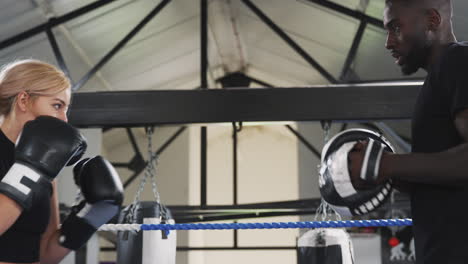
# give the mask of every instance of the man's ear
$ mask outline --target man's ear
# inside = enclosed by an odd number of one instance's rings
[[[435,9],[433,8],[429,9],[427,11],[428,30],[435,31],[440,27],[442,20],[440,13]]]
[[[27,111],[28,104],[30,103],[30,96],[27,92],[23,91],[17,95],[16,105],[18,109],[19,110],[24,112]]]

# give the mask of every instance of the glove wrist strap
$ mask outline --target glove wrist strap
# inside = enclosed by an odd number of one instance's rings
[[[93,226],[89,224],[83,219],[79,217],[75,214],[71,213],[64,221],[61,227],[61,235],[59,238],[59,243],[64,247],[72,250],[76,250],[82,247],[91,237],[96,231],[96,230]]]

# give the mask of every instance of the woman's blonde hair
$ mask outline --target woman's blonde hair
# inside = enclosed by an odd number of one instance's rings
[[[31,97],[38,96],[49,96],[70,88],[71,84],[69,79],[63,72],[53,65],[38,60],[30,59],[26,59],[24,60],[18,60],[3,66],[0,72],[0,115],[7,115],[11,113],[16,104],[17,95],[21,92],[27,92]]]

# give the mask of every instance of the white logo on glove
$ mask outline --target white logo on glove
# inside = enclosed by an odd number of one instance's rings
[[[6,183],[13,187],[19,191],[27,195],[30,193],[31,189],[20,182],[23,180],[24,176],[34,182],[36,182],[39,180],[40,176],[38,173],[28,167],[21,164],[15,163],[10,169],[5,176],[1,182]]]

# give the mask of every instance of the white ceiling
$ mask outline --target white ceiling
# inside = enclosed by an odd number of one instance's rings
[[[152,20],[89,81],[80,91],[106,91],[168,89],[192,89],[200,85],[200,0],[173,0]],[[277,86],[303,86],[328,83],[323,77],[269,28],[249,9],[239,0],[209,0],[209,84],[212,89],[220,86],[214,80],[234,71],[244,71],[247,75]],[[250,0],[256,5],[331,74],[338,80],[359,24],[358,20],[304,0]],[[73,80],[77,81],[109,51],[158,4],[161,0],[118,0],[53,29]],[[0,31],[1,41],[47,21],[49,17],[64,15],[97,0],[1,0],[0,5],[1,26]],[[399,79],[403,77],[384,47],[385,31],[374,26],[368,26],[365,32],[352,68],[353,72],[362,80]],[[0,51],[0,64],[19,58],[35,58],[57,63],[44,32]],[[331,0],[333,2],[380,19],[385,0]],[[455,31],[459,39],[468,39],[467,0],[454,0],[454,21]],[[422,77],[425,73],[419,72],[415,77]]]
[[[83,87],[81,91],[118,90],[177,89],[190,89],[199,86],[200,56],[200,21],[199,0],[173,0],[101,69],[99,74]],[[210,87],[216,87],[214,80],[229,72],[241,70],[253,77],[278,86],[302,86],[328,83],[324,78],[259,19],[254,13],[238,0],[210,0],[209,5],[209,53]],[[331,74],[338,78],[359,25],[358,20],[304,0],[251,0],[255,4]],[[159,0],[118,0],[53,29],[74,81],[78,80],[160,2]],[[0,32],[3,40],[47,21],[48,17],[63,15],[93,2],[92,0],[2,0],[0,4],[0,16],[3,20]],[[402,78],[398,68],[393,64],[393,60],[383,46],[385,35],[384,30],[368,25],[352,68],[361,80],[372,80]],[[0,51],[0,63],[19,58],[36,58],[55,63],[55,59],[45,34],[41,34]],[[380,18],[384,0],[333,0],[338,4],[357,10],[365,11],[369,15]],[[461,39],[468,37],[467,19],[464,15],[468,9],[468,1],[455,0],[455,31]]]

